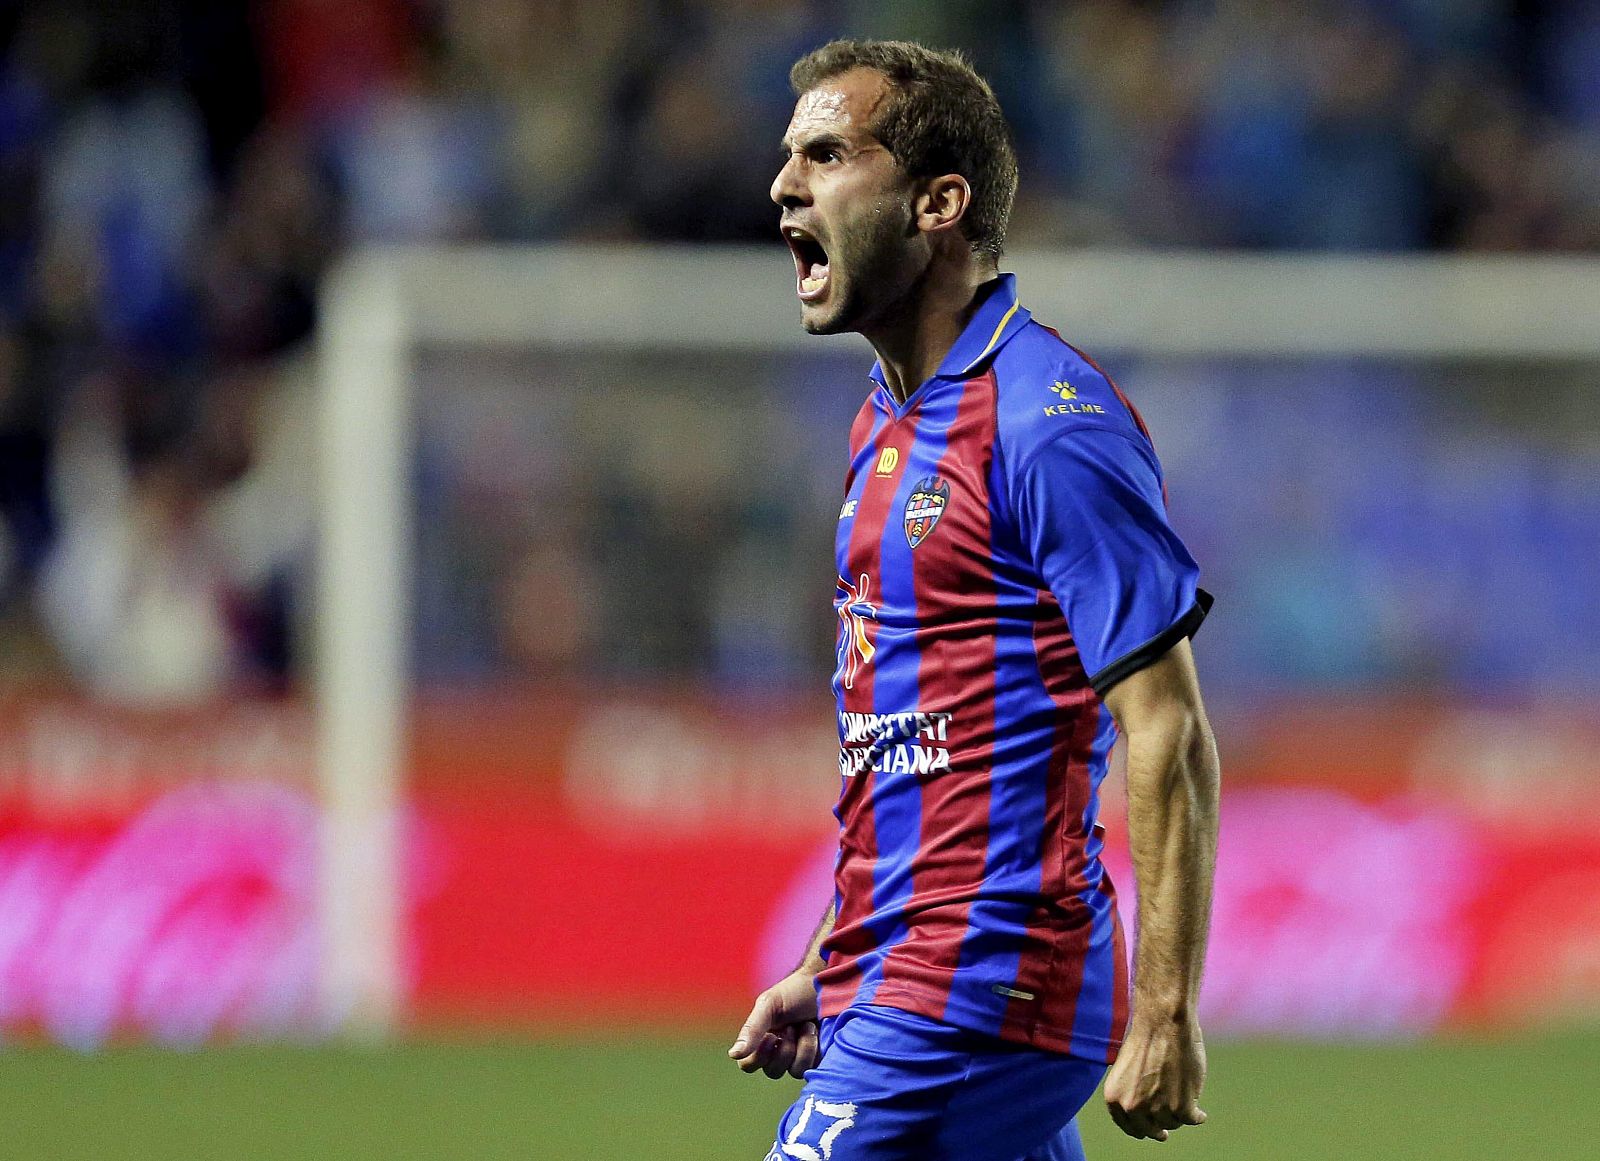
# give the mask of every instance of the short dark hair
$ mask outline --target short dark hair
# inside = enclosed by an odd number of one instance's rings
[[[904,41],[836,40],[808,53],[793,65],[789,80],[798,97],[822,83],[860,67],[875,70],[887,77],[893,91],[869,129],[913,179],[954,172],[966,178],[972,189],[972,201],[960,225],[974,252],[1001,255],[1019,174],[1011,132],[993,91],[960,51],[941,51]]]

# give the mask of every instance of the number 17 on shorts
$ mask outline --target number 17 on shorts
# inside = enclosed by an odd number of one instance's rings
[[[786,1138],[774,1144],[764,1161],[831,1161],[835,1142],[855,1124],[856,1104],[819,1100],[813,1095],[807,1095],[797,1117]]]

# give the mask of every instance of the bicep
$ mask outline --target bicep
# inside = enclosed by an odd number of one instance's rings
[[[1187,638],[1178,641],[1151,663],[1127,675],[1104,693],[1103,699],[1123,733],[1130,735],[1146,734],[1163,727],[1176,718],[1205,718],[1192,647]]]
[[[1213,814],[1220,787],[1220,771],[1215,740],[1203,705],[1191,645],[1184,639],[1149,665],[1126,677],[1104,695],[1104,701],[1127,740],[1127,779],[1130,825],[1143,804],[1164,802],[1180,787],[1198,803],[1208,803]]]

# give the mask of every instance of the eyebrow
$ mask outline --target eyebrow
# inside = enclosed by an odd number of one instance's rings
[[[780,143],[780,148],[786,156],[798,150],[804,151],[821,146],[831,146],[843,149],[850,149],[850,142],[844,137],[835,132],[825,130],[804,135],[797,140],[792,140],[786,136]]]

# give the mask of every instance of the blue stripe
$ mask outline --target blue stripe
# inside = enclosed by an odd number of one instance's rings
[[[992,991],[994,985],[1014,986],[1030,917],[1043,886],[1042,845],[1054,735],[1053,703],[1040,675],[1034,638],[1034,619],[1028,614],[1037,603],[1037,589],[1004,584],[996,577],[998,617],[996,628],[995,699],[995,740],[990,779],[989,835],[981,897],[971,907],[968,932],[963,942],[956,984],[966,1011],[987,1014],[983,1030],[998,1035],[1007,1005]]]
[[[901,478],[881,531],[879,564],[881,601],[877,639],[879,650],[874,670],[874,712],[896,713],[940,707],[921,707],[918,677],[920,650],[916,639],[917,605],[912,554],[903,526],[902,511],[917,482],[932,472],[947,448],[947,432],[957,413],[962,391],[956,388],[928,392],[919,410],[915,440],[903,462]],[[873,789],[873,813],[878,853],[874,871],[873,916],[869,923],[878,945],[864,960],[858,1002],[870,1002],[882,980],[884,958],[907,934],[903,911],[913,892],[912,864],[921,839],[921,791],[915,774],[875,774]]]
[[[1102,1053],[1111,1034],[1114,1011],[1113,990],[1117,976],[1114,931],[1114,904],[1100,889],[1106,875],[1099,857],[1105,845],[1095,826],[1099,810],[1098,789],[1107,772],[1111,748],[1116,738],[1116,727],[1108,709],[1101,703],[1090,761],[1092,791],[1083,819],[1087,839],[1085,849],[1088,886],[1078,897],[1092,913],[1090,942],[1086,954],[1069,1050],[1073,1055],[1096,1056]]]
[[[982,897],[972,905],[956,983],[967,1011],[986,1014],[983,1029],[997,1035],[1003,1023],[1007,1004],[992,991],[995,984],[1014,987],[1029,922],[1043,886],[1043,824],[1047,808],[1049,768],[1054,738],[1053,704],[1040,673],[1034,636],[1037,589],[1031,584],[1022,586],[995,575],[997,616],[994,705],[995,741],[991,765],[989,831]],[[1005,484],[997,456],[988,477],[992,555],[997,559],[1010,555],[996,538],[1009,523],[1003,505]]]

